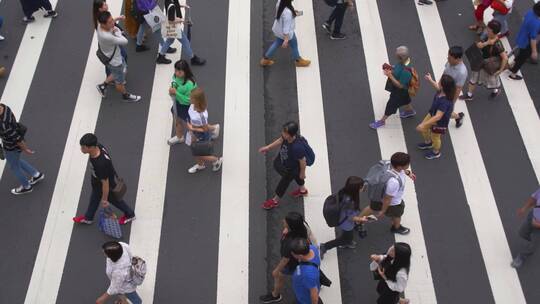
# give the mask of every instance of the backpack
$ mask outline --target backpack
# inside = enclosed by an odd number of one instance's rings
[[[346,218],[342,221],[340,221],[341,213],[343,206],[340,199],[338,198],[338,194],[333,194],[328,196],[324,202],[323,207],[323,215],[325,219],[328,226],[331,227],[336,227],[342,224],[346,219]]]
[[[301,136],[298,137],[299,143],[301,143],[304,149],[305,153],[306,160],[307,166],[312,166],[314,163],[315,159],[315,155],[313,150],[310,146],[305,138]]]
[[[420,87],[419,77],[417,72],[415,68],[411,67],[405,67],[406,70],[410,72],[412,76],[410,82],[409,81],[408,93],[410,97],[412,97],[416,96],[418,91]]]
[[[133,256],[135,257],[132,257],[132,264],[130,270],[130,282],[137,286],[142,284],[145,278],[146,272],[147,271],[146,266],[146,262],[141,258],[137,256]]]
[[[367,187],[368,197],[370,201],[377,202],[381,202],[385,194],[386,190],[386,184],[390,178],[395,178],[398,180],[400,188],[403,187],[401,178],[391,171],[391,166],[389,161],[385,160],[381,160],[376,164],[369,169],[368,173],[364,179],[365,183],[367,183]]]

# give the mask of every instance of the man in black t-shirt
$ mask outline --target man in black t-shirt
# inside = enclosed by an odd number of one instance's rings
[[[78,223],[91,224],[100,202],[103,208],[109,207],[109,202],[122,211],[125,214],[119,219],[119,223],[123,225],[135,219],[134,211],[122,200],[117,200],[111,191],[116,187],[116,173],[110,157],[105,147],[98,143],[97,137],[93,134],[87,133],[80,139],[81,151],[85,154],[89,154],[89,159],[93,170],[91,178],[92,192],[89,205],[85,214],[80,216],[74,217],[73,222]]]

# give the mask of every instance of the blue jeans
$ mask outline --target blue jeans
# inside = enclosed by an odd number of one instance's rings
[[[500,34],[505,34],[508,30],[508,26],[507,19],[509,15],[509,14],[504,15],[496,11],[494,11],[493,15],[493,19],[498,21],[501,25]]]
[[[130,300],[132,304],[142,304],[142,300],[135,290],[134,292],[125,294],[126,297]]]
[[[265,54],[264,58],[270,59],[278,48],[283,44],[284,40],[278,37],[277,36],[275,40],[273,43],[269,48]],[[295,34],[292,39],[289,40],[289,46],[291,46],[293,59],[296,60],[300,59],[300,55],[299,53],[297,39]]]
[[[136,37],[136,44],[137,46],[141,46],[143,43],[143,41],[145,30],[148,26],[146,23],[146,22],[139,24],[139,28]],[[159,43],[162,45],[164,44],[164,40],[162,36],[161,37],[161,32],[162,31],[158,30],[152,34],[157,35],[158,33],[160,41]]]
[[[29,184],[28,176],[32,177],[37,175],[40,173],[28,163],[20,158],[22,153],[19,151],[4,151],[7,164],[13,172],[23,187],[27,188],[30,187],[30,182]]]
[[[184,31],[182,31],[182,37],[178,39],[182,46],[183,47],[183,51],[186,57],[191,59],[194,55],[191,46],[190,42],[186,35]],[[173,43],[175,39],[173,38],[169,38],[165,40],[165,43],[163,43],[159,52],[159,54],[164,55],[165,55],[167,50]]]

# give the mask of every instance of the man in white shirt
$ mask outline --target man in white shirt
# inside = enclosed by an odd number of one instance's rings
[[[410,229],[402,225],[401,224],[401,216],[403,215],[405,205],[402,199],[404,193],[405,183],[405,176],[409,176],[414,181],[417,177],[409,170],[410,162],[410,157],[408,154],[401,152],[396,152],[391,157],[391,167],[390,172],[394,176],[387,180],[385,194],[381,202],[371,201],[369,206],[368,206],[361,212],[360,217],[369,215],[373,213],[373,211],[378,211],[377,217],[381,218],[385,215],[391,218],[392,223],[391,232],[404,235],[409,233]]]
[[[110,72],[103,84],[98,84],[97,88],[103,99],[106,98],[106,90],[108,85],[114,83],[116,88],[122,95],[124,100],[128,102],[139,102],[142,97],[128,93],[125,87],[125,76],[127,69],[127,64],[121,54],[120,46],[128,44],[127,38],[123,36],[121,30],[115,26],[115,22],[109,11],[104,11],[98,17],[98,21],[99,25],[96,30],[97,34],[99,50],[97,51],[102,53],[103,57],[106,57],[105,62],[101,59],[102,63],[104,63]]]

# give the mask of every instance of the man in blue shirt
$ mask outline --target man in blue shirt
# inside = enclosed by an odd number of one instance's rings
[[[291,243],[291,253],[293,257],[297,259],[299,263],[294,272],[292,278],[293,287],[296,298],[298,304],[315,304],[322,303],[319,297],[320,285],[320,277],[319,273],[320,261],[319,253],[317,247],[309,244],[308,240],[301,238],[296,238]]]
[[[509,69],[511,73],[509,77],[515,80],[521,80],[522,78],[520,75],[516,74],[524,63],[530,56],[535,62],[538,58],[537,43],[537,38],[540,32],[540,1],[534,5],[532,9],[527,12],[517,37],[516,42],[519,49],[514,61],[514,65]]]

